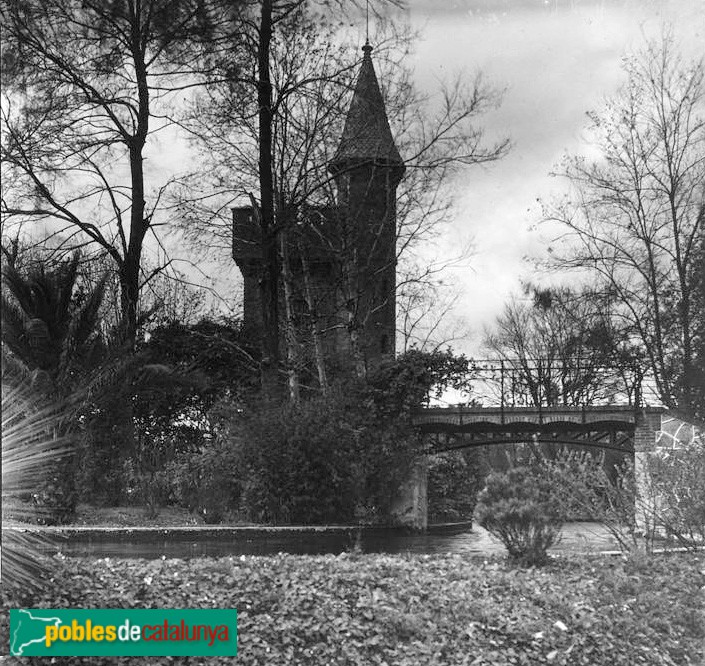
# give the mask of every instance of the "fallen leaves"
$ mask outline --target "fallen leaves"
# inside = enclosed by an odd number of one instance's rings
[[[3,607],[34,606],[195,608],[200,607],[238,607],[239,665],[264,664],[385,664],[389,666],[446,665],[532,665],[620,666],[700,663],[705,635],[705,608],[700,590],[705,582],[705,554],[656,557],[638,564],[600,557],[561,559],[542,569],[515,569],[503,560],[472,560],[457,555],[437,556],[363,555],[295,556],[281,554],[269,557],[206,558],[189,560],[63,559],[60,589],[43,599],[10,599],[3,593]],[[185,664],[219,663],[215,660],[178,660]],[[70,664],[101,664],[100,660],[74,660]],[[1,625],[7,645],[7,614]],[[164,658],[154,664],[174,663]],[[117,663],[133,663],[127,657]]]

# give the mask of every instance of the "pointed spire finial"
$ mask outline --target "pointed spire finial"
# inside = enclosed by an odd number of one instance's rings
[[[366,0],[366,45],[369,45],[369,0]]]
[[[333,173],[344,170],[354,164],[363,162],[394,167],[399,173],[403,173],[403,162],[393,139],[386,112],[383,96],[377,79],[371,54],[373,49],[368,39],[362,49],[364,55],[361,63],[338,149],[329,165],[329,170]]]

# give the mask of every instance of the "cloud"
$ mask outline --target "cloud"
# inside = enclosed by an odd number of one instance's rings
[[[585,132],[587,111],[599,108],[624,80],[620,66],[623,53],[638,49],[646,36],[658,36],[665,22],[672,24],[685,55],[702,54],[705,7],[700,0],[648,1],[463,0],[451,3],[411,0],[409,16],[422,29],[422,39],[415,50],[415,71],[420,86],[431,88],[438,78],[449,77],[460,68],[470,72],[478,69],[506,93],[501,108],[481,120],[490,136],[510,134],[515,147],[507,158],[486,168],[468,168],[457,181],[455,235],[476,241],[471,269],[459,280],[462,293],[458,314],[467,318],[478,332],[493,320],[512,291],[517,290],[521,279],[535,271],[522,258],[542,253],[550,242],[545,233],[532,231],[541,216],[535,199],[563,191],[559,180],[548,176],[565,154],[589,152]],[[468,345],[468,350],[476,349],[477,339]]]

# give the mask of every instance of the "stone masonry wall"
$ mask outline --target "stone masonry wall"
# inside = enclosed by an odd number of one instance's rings
[[[649,533],[653,528],[653,517],[657,508],[654,504],[656,500],[649,491],[651,484],[649,483],[647,458],[655,450],[657,432],[661,430],[662,411],[650,412],[644,410],[637,415],[634,436],[634,470],[636,486],[636,495],[635,518],[637,531],[643,534]]]

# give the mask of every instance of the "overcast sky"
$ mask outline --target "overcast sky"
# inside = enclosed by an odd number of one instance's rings
[[[475,253],[468,266],[456,275],[461,298],[458,309],[473,331],[473,339],[455,348],[472,354],[478,349],[483,326],[491,323],[513,291],[518,291],[521,277],[529,277],[533,268],[521,258],[539,254],[549,242],[549,230],[537,225],[541,218],[537,199],[561,191],[561,183],[548,175],[566,152],[585,152],[586,111],[599,108],[606,95],[612,94],[624,80],[619,62],[624,54],[639,49],[646,36],[659,36],[664,24],[671,25],[685,55],[701,57],[705,51],[705,0],[642,1],[530,0],[410,0],[407,18],[423,32],[414,57],[418,84],[431,87],[434,80],[461,69],[471,72],[480,69],[496,86],[507,89],[501,108],[484,119],[487,131],[510,135],[514,146],[509,156],[492,166],[471,168],[462,174],[455,187],[458,205],[447,241],[450,248],[463,239],[474,239]]]

